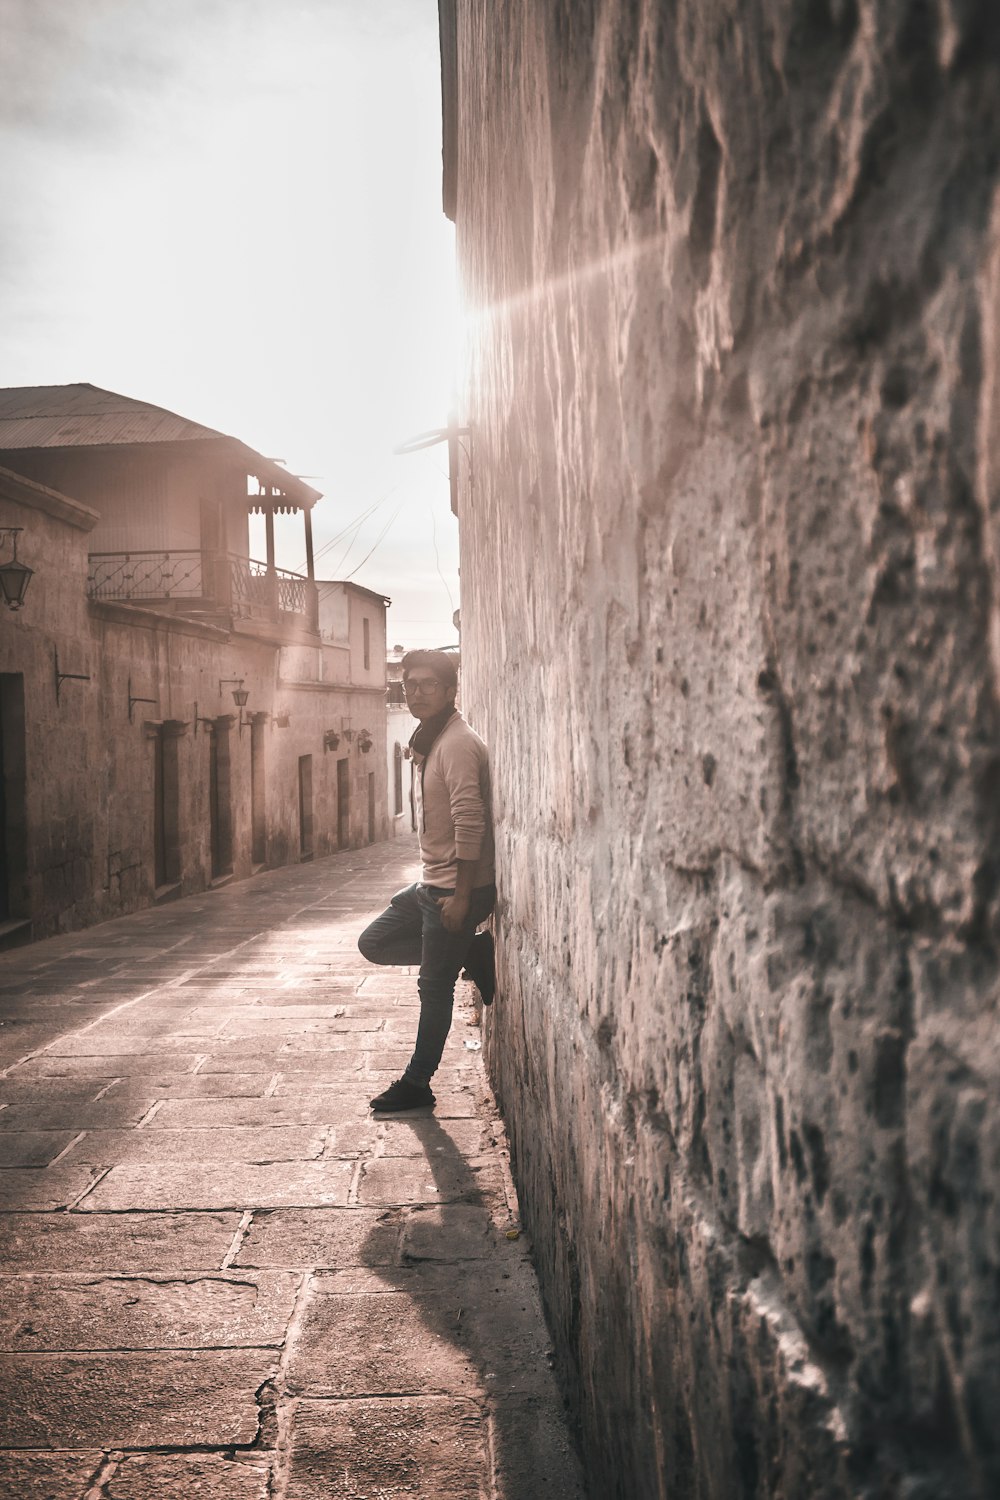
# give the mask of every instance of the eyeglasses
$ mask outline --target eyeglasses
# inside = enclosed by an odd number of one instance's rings
[[[403,683],[404,692],[407,696],[422,695],[430,696],[432,693],[446,691],[447,687],[441,680],[433,677],[419,679],[409,678],[405,679]]]

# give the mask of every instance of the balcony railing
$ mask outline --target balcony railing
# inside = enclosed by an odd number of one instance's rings
[[[266,564],[247,558],[229,555],[229,584],[231,612],[235,618],[270,618],[277,607],[273,580],[269,577]]]
[[[275,622],[284,617],[296,617],[316,630],[318,605],[315,587],[305,576],[278,568],[269,570],[265,562],[235,554],[182,550],[152,550],[91,554],[87,591],[91,599],[151,604],[160,601],[181,601],[185,606],[228,613],[234,619]]]
[[[278,607],[280,612],[303,614],[308,613],[307,600],[307,590],[308,580],[305,576],[281,569],[275,569],[278,586]]]
[[[203,597],[202,555],[201,551],[156,551],[151,550],[120,553],[96,553],[89,556],[88,594],[92,599],[131,601],[162,599],[198,599]]]

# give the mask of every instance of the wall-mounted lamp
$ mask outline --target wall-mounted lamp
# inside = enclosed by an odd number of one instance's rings
[[[328,751],[336,751],[340,743],[340,736],[335,730],[331,729],[324,732],[323,741],[324,754]]]
[[[219,692],[221,696],[223,685],[237,684],[233,690],[232,695],[234,703],[242,709],[247,704],[250,692],[243,687],[244,679],[241,678],[237,679],[219,679]]]
[[[12,610],[17,610],[22,607],[29,582],[34,570],[19,561],[17,557],[17,537],[23,531],[22,527],[0,527],[0,544],[6,543],[12,550],[12,558],[0,566],[0,590],[5,604]]]
[[[354,732],[351,726],[351,718],[348,716],[342,717],[341,724],[341,736],[350,744],[354,736]]]

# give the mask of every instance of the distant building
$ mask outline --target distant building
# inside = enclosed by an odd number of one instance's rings
[[[353,584],[315,580],[310,515],[320,493],[239,441],[154,406],[87,385],[0,390],[0,563],[9,556],[10,528],[19,528],[19,558],[34,570],[22,608],[0,616],[0,945],[79,926],[260,869],[386,838],[385,598]],[[276,566],[273,517],[278,511],[302,514],[305,575]],[[249,554],[249,515],[264,513],[266,558]]]
[[[416,830],[412,790],[412,762],[409,755],[408,742],[418,724],[407,709],[402,684],[402,660],[406,648],[395,644],[386,659],[386,689],[387,723],[386,739],[389,800],[389,826],[393,834]]]

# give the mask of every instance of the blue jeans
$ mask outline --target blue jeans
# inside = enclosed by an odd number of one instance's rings
[[[449,932],[442,923],[438,899],[453,895],[454,891],[417,883],[395,893],[385,911],[368,926],[358,939],[358,949],[370,962],[382,965],[420,965],[417,986],[420,999],[420,1015],[415,1049],[403,1075],[413,1083],[428,1085],[440,1062],[451,1023],[455,985],[477,927],[491,913],[497,892],[494,885],[473,889],[467,917],[458,933]]]

